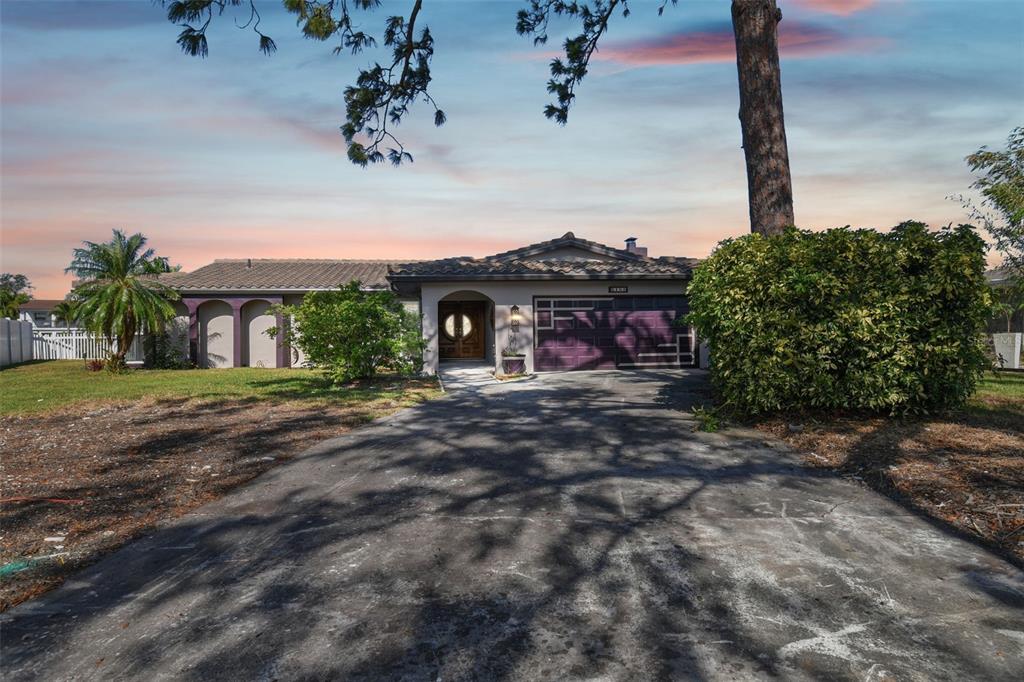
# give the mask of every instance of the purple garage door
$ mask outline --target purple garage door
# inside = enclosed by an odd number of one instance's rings
[[[543,298],[535,300],[535,344],[534,367],[536,371],[694,366],[696,358],[691,328],[676,323],[688,310],[685,296],[609,296],[586,298]]]

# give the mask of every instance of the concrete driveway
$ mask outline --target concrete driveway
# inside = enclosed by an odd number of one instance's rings
[[[556,375],[463,391],[329,441],[297,460],[108,557],[60,589],[7,613],[2,622],[4,679],[124,678],[155,679],[741,679],[777,676],[794,679],[1019,679],[1024,668],[1024,576],[1018,569],[859,486],[801,468],[795,457],[751,432],[694,434],[684,411],[703,384],[700,373],[614,372]]]

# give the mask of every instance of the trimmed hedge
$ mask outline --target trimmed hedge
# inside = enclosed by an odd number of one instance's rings
[[[921,413],[960,405],[973,393],[977,379],[987,366],[982,335],[991,310],[991,291],[985,280],[985,244],[972,227],[963,225],[931,233],[924,223],[904,222],[888,233],[842,228],[819,232],[789,230],[783,235],[768,238],[755,234],[724,241],[697,269],[688,290],[691,313],[686,318],[711,348],[712,380],[723,407],[752,414],[791,409],[849,409],[909,413]]]

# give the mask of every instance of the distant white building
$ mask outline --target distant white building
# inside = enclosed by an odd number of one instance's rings
[[[63,322],[59,324],[53,312],[54,307],[63,301],[59,299],[33,299],[20,306],[20,311],[19,320],[31,322],[34,327],[43,328],[62,326]]]

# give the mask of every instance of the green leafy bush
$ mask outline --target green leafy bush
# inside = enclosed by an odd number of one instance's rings
[[[905,222],[888,233],[844,228],[815,233],[791,229],[781,236],[767,238],[756,234],[725,241],[697,269],[688,290],[691,313],[686,317],[711,348],[712,380],[724,407],[753,414],[786,409],[858,409],[896,413],[923,412],[961,405],[973,391],[986,362],[982,334],[991,309],[991,294],[985,280],[984,242],[969,225],[930,232],[923,223]]]
[[[415,315],[407,311],[393,293],[384,291],[368,292],[360,290],[358,282],[351,282],[337,290],[307,293],[299,306],[275,306],[273,310],[291,318],[294,323],[285,328],[285,337],[290,346],[300,348],[309,363],[323,369],[334,380],[340,382],[372,377],[379,372],[413,373],[422,361],[422,346],[419,321]],[[267,333],[275,337],[278,329],[272,328]]]
[[[704,432],[713,433],[718,431],[721,426],[721,420],[718,412],[715,408],[698,405],[693,408],[692,412],[695,422],[695,430]]]
[[[147,366],[154,369],[184,369],[194,367],[189,357],[187,323],[181,324],[174,318],[161,324],[157,330],[145,335],[143,348]]]

